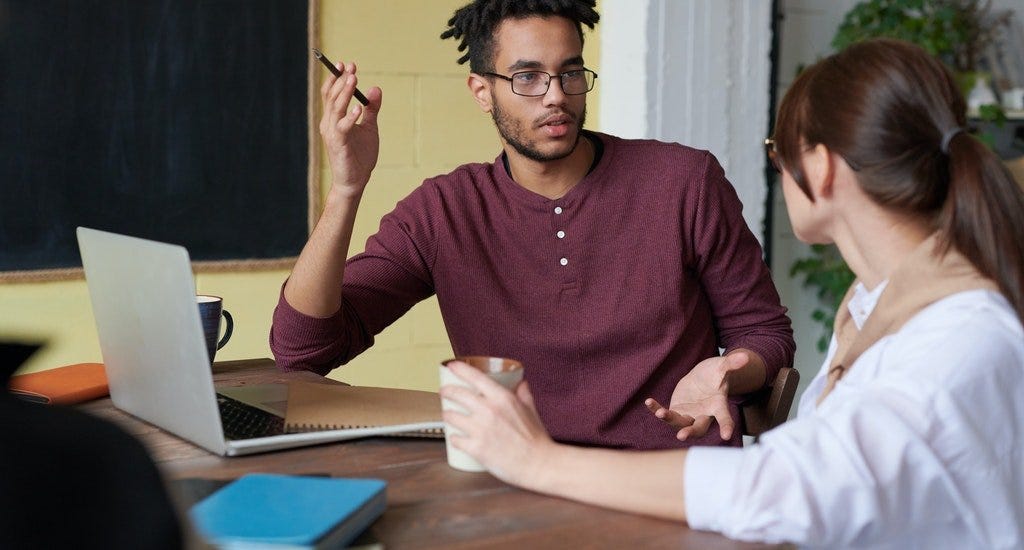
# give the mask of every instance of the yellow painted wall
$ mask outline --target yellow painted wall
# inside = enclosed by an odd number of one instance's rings
[[[323,0],[320,6],[320,48],[333,60],[357,61],[360,71],[360,87],[381,86],[384,97],[380,120],[382,141],[380,159],[364,197],[356,222],[351,254],[362,251],[366,238],[377,230],[379,219],[425,178],[450,171],[461,163],[492,160],[501,148],[490,117],[478,110],[465,85],[468,67],[457,63],[456,41],[438,39],[449,17],[466,0],[375,0],[371,2],[351,0]],[[49,345],[31,360],[23,372],[42,370],[65,364],[101,360],[86,285],[80,281],[0,285],[0,337],[45,340]],[[375,346],[346,366],[332,372],[331,377],[355,384],[434,389],[438,386],[436,364],[452,354],[435,298],[420,304],[380,335]],[[217,354],[218,361],[270,356],[267,337],[280,286],[288,274],[284,270],[253,273],[199,274],[196,279],[198,293],[222,295],[237,324],[231,342]],[[596,33],[588,33],[585,54],[589,66],[598,71],[598,39]],[[589,127],[598,129],[596,93],[589,95]],[[320,172],[325,191],[331,182],[325,158]]]

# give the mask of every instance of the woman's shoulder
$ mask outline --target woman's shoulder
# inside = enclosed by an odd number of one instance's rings
[[[975,377],[989,369],[1015,369],[1024,372],[1024,328],[1009,302],[998,292],[980,289],[961,292],[947,297],[923,309],[893,335],[886,354],[895,369],[905,368],[924,369],[934,374],[930,379],[944,379],[947,384]]]
[[[956,340],[966,340],[980,332],[996,336],[1002,335],[1012,337],[1013,341],[1024,347],[1024,328],[1010,302],[999,292],[986,289],[978,289],[959,292],[948,296],[926,307],[913,317],[900,329],[900,333],[906,332],[913,335],[938,337],[940,334]],[[982,341],[974,344],[981,345]]]

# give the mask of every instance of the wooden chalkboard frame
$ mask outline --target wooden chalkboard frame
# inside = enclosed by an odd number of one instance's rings
[[[309,55],[307,59],[307,203],[307,234],[311,232],[317,221],[321,202],[321,186],[320,173],[321,151],[318,131],[319,103],[318,75],[321,68],[313,56]],[[279,258],[257,259],[241,259],[206,261],[192,261],[194,272],[236,272],[290,269],[294,264],[296,256]],[[11,283],[28,283],[84,279],[84,270],[80,267],[69,268],[4,271],[0,271],[0,284]],[[307,31],[307,49],[318,47],[319,37],[319,0],[308,0]]]

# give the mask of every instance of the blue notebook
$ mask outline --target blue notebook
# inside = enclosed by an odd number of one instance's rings
[[[354,539],[384,512],[386,505],[385,481],[376,479],[329,478],[268,474],[249,474],[223,487],[191,508],[190,515],[200,534],[209,542],[222,548],[280,548],[313,549],[342,547]]]

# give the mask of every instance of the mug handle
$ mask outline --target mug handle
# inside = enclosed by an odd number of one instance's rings
[[[233,319],[230,313],[226,309],[222,310],[222,314],[226,321],[226,327],[225,332],[223,336],[220,340],[217,345],[217,350],[221,349],[227,343],[231,336],[233,331]]]

